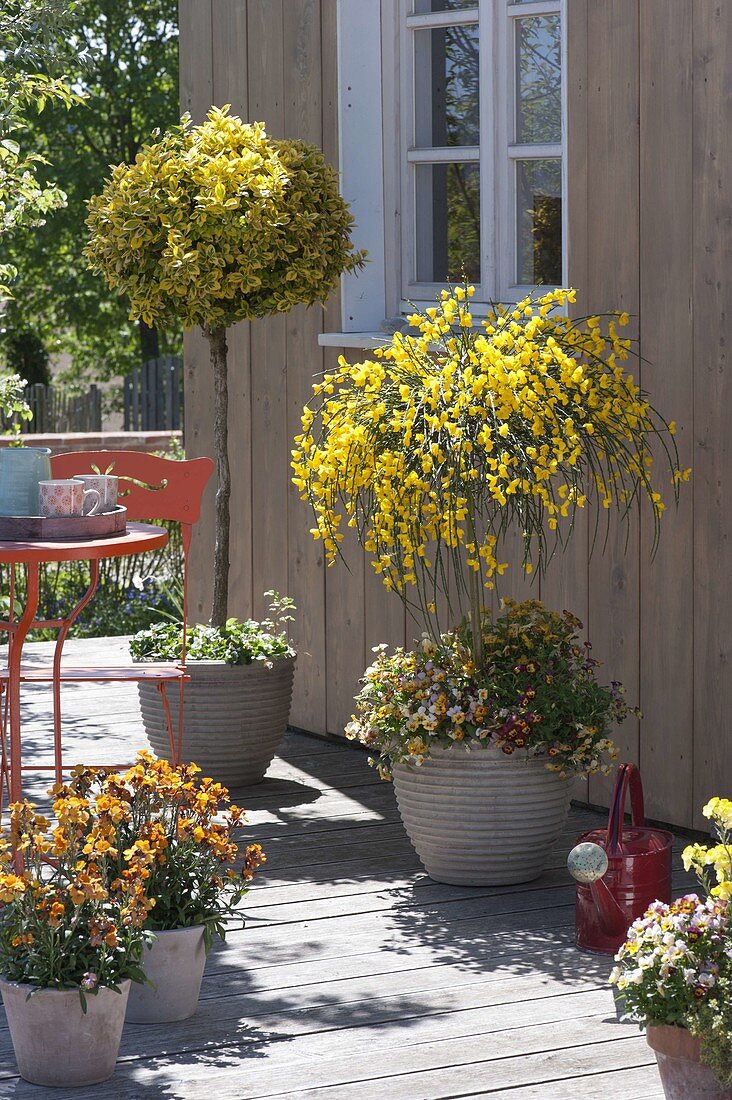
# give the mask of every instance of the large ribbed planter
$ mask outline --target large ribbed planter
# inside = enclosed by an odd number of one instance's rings
[[[546,758],[504,754],[491,745],[472,745],[469,752],[461,742],[447,749],[431,748],[431,755],[419,768],[398,764],[393,770],[396,798],[406,832],[429,876],[439,882],[462,885],[505,885],[530,881],[541,875],[550,852],[565,823],[570,801],[571,783],[545,768]]]
[[[136,983],[131,991],[127,1007],[126,1021],[130,1023],[147,1024],[175,1022],[189,1018],[196,1012],[206,959],[203,925],[156,932],[154,940],[146,946],[141,962],[148,980],[145,984]]]
[[[648,1025],[646,1032],[648,1045],[654,1050],[666,1100],[732,1100],[732,1087],[721,1085],[713,1071],[700,1060],[700,1040],[692,1037],[688,1031],[682,1027],[663,1025]]]
[[[120,1043],[130,985],[129,979],[120,983],[120,994],[106,987],[86,996],[87,1012],[83,1012],[78,990],[39,989],[32,993],[33,986],[1,980],[0,987],[20,1075],[32,1084],[55,1087],[73,1087],[93,1085],[107,1079],[113,1074]]]
[[[260,660],[247,665],[229,665],[222,662],[195,662],[188,665],[191,681],[185,685],[182,760],[195,762],[207,775],[228,786],[246,786],[261,782],[286,731],[290,710],[295,658],[283,657],[272,662],[269,668]],[[161,697],[154,683],[141,682],[138,686],[143,722],[150,746],[158,757],[170,759],[168,736]],[[177,726],[177,691],[168,690],[176,730]]]

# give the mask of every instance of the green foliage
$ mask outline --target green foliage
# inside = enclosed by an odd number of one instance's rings
[[[18,374],[0,376],[0,417],[26,420],[30,419],[32,414],[23,397],[25,382]]]
[[[75,5],[67,0],[5,0],[0,9],[0,241],[4,249],[0,262],[0,296],[11,297],[9,283],[17,273],[5,250],[7,235],[20,229],[40,225],[51,211],[63,205],[66,197],[62,189],[44,177],[43,168],[49,161],[28,139],[29,118],[44,111],[49,104],[61,104],[68,109],[82,98],[58,72],[71,55],[73,44],[67,41]],[[80,49],[79,55],[82,60],[85,52]]]
[[[199,324],[208,331],[325,299],[344,270],[353,270],[363,262],[363,255],[354,250],[349,238],[353,221],[338,191],[336,174],[316,148],[300,142],[268,139],[262,123],[245,124],[227,108],[212,108],[202,126],[192,126],[188,120],[145,147],[133,165],[117,165],[102,192],[89,203],[90,242],[85,253],[93,269],[105,276],[109,286],[130,297],[131,316],[152,325],[181,320],[186,328]]]
[[[171,589],[182,575],[182,554],[179,524],[165,523],[170,536],[166,547],[149,553],[102,561],[100,565],[100,583],[94,598],[74,624],[69,636],[73,638],[93,638],[129,635],[148,626],[158,615],[173,615],[175,603],[171,596]],[[69,613],[87,589],[89,582],[89,568],[84,562],[65,562],[42,565],[40,573],[39,617],[54,619]],[[9,567],[0,565],[0,604],[7,609],[9,585]],[[16,579],[16,597],[21,606],[25,595],[25,578],[20,574]],[[37,630],[31,636],[36,640],[55,640],[56,632],[52,630]]]
[[[5,369],[20,375],[29,384],[42,383],[47,385],[50,381],[49,365],[50,359],[49,353],[43,338],[37,331],[27,326],[20,314],[17,302],[12,302],[7,305],[0,323],[0,359],[4,360]]]
[[[53,177],[67,195],[66,206],[50,214],[44,227],[16,235],[11,257],[19,272],[14,287],[25,324],[39,334],[50,351],[68,354],[72,363],[62,371],[66,382],[98,381],[125,374],[151,353],[142,353],[140,328],[129,320],[126,304],[89,271],[80,251],[86,236],[86,201],[100,189],[112,163],[131,162],[153,129],[175,123],[179,117],[177,0],[78,0],[69,16],[69,30],[83,57],[67,59],[65,69],[72,86],[85,95],[85,102],[66,112],[47,110],[29,120],[29,135],[38,151],[53,164]],[[157,333],[160,354],[178,354],[181,343],[178,327]]]
[[[713,989],[698,1005],[696,1017],[691,1029],[693,1034],[701,1039],[701,1058],[714,1072],[719,1082],[726,1086],[732,1085],[732,967],[728,960]],[[728,945],[728,950],[732,950],[732,946]]]
[[[295,655],[287,636],[287,625],[293,618],[290,612],[295,609],[292,600],[272,592],[267,592],[272,598],[269,617],[259,622],[248,620],[243,623],[232,617],[222,629],[202,624],[189,627],[187,657],[188,661],[222,661],[234,665],[250,664],[255,661],[268,661]],[[182,627],[180,622],[160,622],[140,632],[131,640],[130,647],[133,658],[140,660],[175,661],[180,659],[182,646]]]
[[[564,775],[608,770],[602,758],[617,755],[609,735],[614,724],[632,713],[624,700],[621,685],[602,686],[596,679],[597,662],[589,654],[589,644],[579,645],[576,633],[582,624],[567,611],[561,615],[547,611],[539,601],[517,602],[506,600],[504,613],[494,621],[483,621],[483,665],[477,668],[471,654],[471,629],[468,623],[434,641],[425,636],[414,653],[399,649],[388,655],[385,646],[378,646],[376,660],[364,675],[364,686],[357,698],[358,715],[346,729],[347,736],[379,751],[377,764],[383,777],[388,778],[393,762],[421,765],[433,746],[447,748],[456,742],[490,745],[508,755],[515,753],[546,756],[546,768]]]

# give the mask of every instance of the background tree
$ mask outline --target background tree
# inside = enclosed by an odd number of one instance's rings
[[[109,286],[130,298],[130,316],[152,326],[179,321],[186,329],[199,324],[210,344],[215,400],[214,436],[218,477],[212,625],[224,629],[228,615],[230,473],[228,455],[228,391],[226,330],[232,324],[290,310],[295,305],[323,302],[335,287],[342,272],[360,267],[365,256],[354,249],[349,237],[353,220],[339,192],[336,174],[316,147],[297,141],[268,139],[262,123],[246,124],[226,108],[212,108],[203,124],[193,127],[187,119],[141,151],[134,164],[117,166],[102,192],[89,203],[90,242],[85,252],[93,270],[103,274]]]
[[[180,331],[174,322],[168,331],[129,321],[127,305],[91,275],[81,253],[85,236],[86,201],[101,187],[111,164],[131,163],[152,131],[176,123],[179,117],[177,0],[76,0],[71,18],[71,35],[85,61],[66,66],[72,86],[85,94],[85,102],[64,113],[48,110],[34,119],[31,130],[35,145],[53,165],[53,175],[67,196],[66,206],[51,213],[43,227],[18,236],[15,243],[17,277],[16,296],[22,304],[22,324],[53,351],[68,351],[72,361],[65,374],[73,380],[98,380],[126,374],[138,361],[180,351]]]
[[[25,228],[40,226],[51,211],[63,206],[66,197],[61,186],[51,180],[44,170],[47,163],[42,152],[34,144],[31,121],[34,115],[40,115],[49,103],[59,103],[69,107],[80,99],[61,74],[74,51],[78,48],[78,65],[84,65],[86,51],[75,43],[71,31],[76,5],[74,0],[4,0],[0,6],[0,297],[8,298],[11,293],[9,284],[18,272],[8,254],[12,238]]]

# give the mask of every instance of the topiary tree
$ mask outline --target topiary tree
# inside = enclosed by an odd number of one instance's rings
[[[365,254],[355,250],[349,236],[354,221],[339,193],[336,174],[316,147],[299,141],[270,139],[261,123],[247,124],[224,108],[212,108],[203,124],[194,127],[188,118],[140,151],[132,165],[117,165],[101,193],[89,202],[90,241],[84,252],[93,270],[103,274],[109,286],[130,297],[130,317],[152,326],[178,320],[188,329],[199,324],[210,345],[215,397],[214,439],[218,479],[212,625],[223,628],[228,614],[230,480],[227,423],[228,396],[226,328],[232,324],[290,310],[293,306],[325,301],[342,273],[362,266]]]

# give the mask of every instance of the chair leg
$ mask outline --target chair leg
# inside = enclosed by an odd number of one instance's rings
[[[173,728],[171,711],[164,681],[158,681],[157,688],[160,693],[162,701],[167,729],[171,762],[174,766],[179,763],[178,754]]]
[[[8,694],[5,690],[5,684],[0,680],[0,808],[0,822],[2,818],[6,793],[9,801],[9,776],[7,756],[7,732],[8,710]]]

